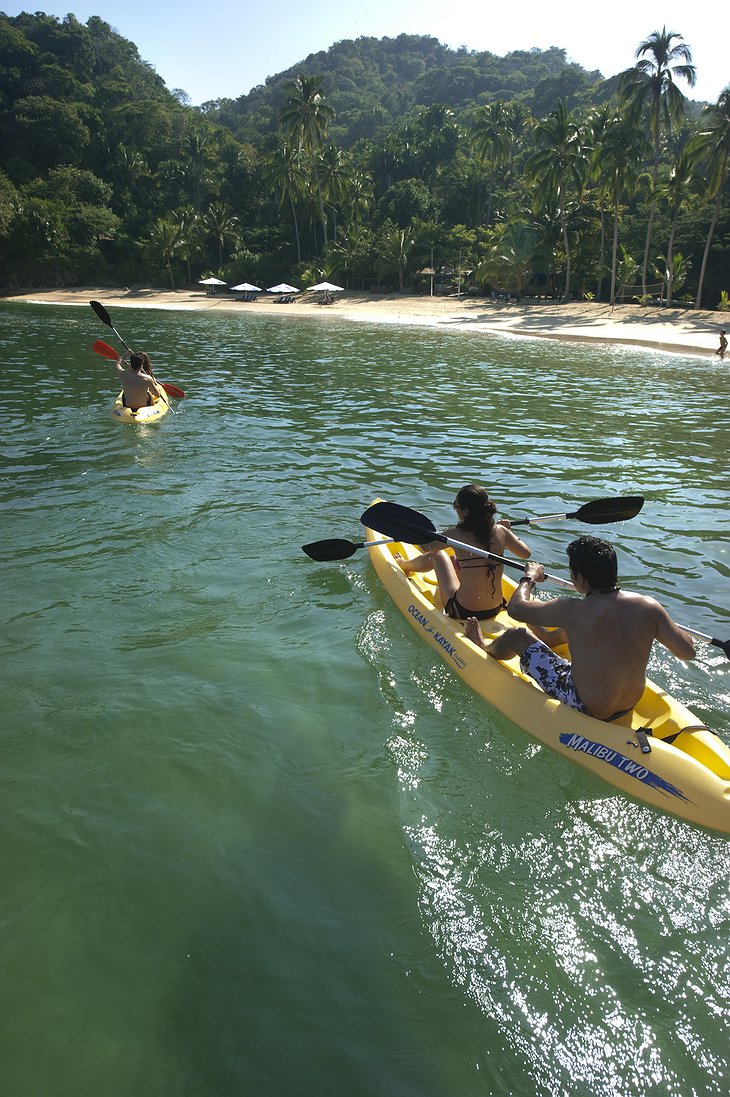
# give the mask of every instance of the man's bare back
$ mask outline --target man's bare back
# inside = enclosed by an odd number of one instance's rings
[[[641,697],[645,687],[645,674],[653,642],[663,634],[665,611],[654,599],[618,590],[609,593],[591,592],[583,599],[557,599],[559,605],[554,615],[554,623],[564,629],[571,652],[573,680],[580,698],[593,715],[600,719],[622,710],[633,708]],[[684,658],[691,657],[683,648],[675,653]]]
[[[125,406],[133,410],[147,406],[150,401],[149,397],[156,397],[160,396],[157,384],[153,377],[140,369],[135,370],[130,367],[124,368],[121,359],[115,365],[123,389]]]
[[[644,691],[646,670],[653,642],[657,640],[680,659],[689,660],[695,657],[694,645],[688,635],[674,623],[663,606],[653,598],[620,590],[616,587],[593,587],[585,577],[571,568],[571,577],[578,592],[584,595],[584,599],[562,598],[544,602],[531,600],[528,589],[546,578],[541,564],[530,562],[526,567],[526,575],[511,598],[508,609],[511,616],[533,628],[534,633],[524,629],[509,629],[485,650],[497,660],[521,655],[541,640],[551,647],[565,641],[570,646],[572,682],[579,699],[591,715],[603,720],[634,707]],[[479,644],[478,623],[468,621],[467,636]],[[594,538],[581,538],[580,542],[599,542]],[[559,630],[549,638],[548,627]]]

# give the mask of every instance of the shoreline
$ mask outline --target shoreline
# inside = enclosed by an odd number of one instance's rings
[[[675,353],[715,357],[721,329],[730,327],[730,315],[718,311],[621,304],[612,309],[607,303],[579,302],[560,304],[548,299],[517,304],[496,303],[485,297],[432,296],[394,293],[382,294],[348,291],[336,294],[333,305],[318,304],[318,296],[304,291],[289,304],[278,304],[278,295],[261,293],[256,301],[244,302],[226,293],[210,295],[198,290],[163,290],[154,288],[114,289],[82,288],[27,291],[5,296],[0,300],[38,304],[87,305],[92,298],[110,307],[215,312],[244,315],[252,313],[386,324],[412,325],[452,331],[605,343],[641,347]]]

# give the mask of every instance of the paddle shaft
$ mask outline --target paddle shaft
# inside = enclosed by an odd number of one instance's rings
[[[413,544],[427,544],[433,541],[437,541],[455,548],[461,549],[470,554],[482,557],[508,567],[524,572],[526,571],[526,565],[516,560],[509,559],[474,546],[451,538],[441,533],[425,529],[417,530],[414,526],[413,535],[422,535],[419,540],[419,536],[414,536],[414,540],[406,542]],[[555,584],[569,588],[574,590],[573,584],[569,581],[546,573],[545,578]],[[397,539],[406,541],[405,537],[401,536]]]

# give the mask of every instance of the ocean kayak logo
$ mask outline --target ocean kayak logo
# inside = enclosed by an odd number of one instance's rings
[[[459,655],[457,650],[451,641],[439,631],[433,628],[427,616],[415,605],[411,604],[408,609],[409,614],[422,628],[425,634],[431,636],[433,640],[443,651],[446,656],[457,666],[462,669],[466,666],[466,661]]]
[[[677,788],[646,768],[638,762],[603,744],[588,739],[581,735],[572,733],[566,733],[559,736],[560,742],[569,749],[587,754],[609,764],[649,786],[688,802],[688,798]]]

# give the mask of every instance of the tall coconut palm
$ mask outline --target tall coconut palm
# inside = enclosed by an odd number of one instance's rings
[[[280,207],[288,201],[291,211],[295,232],[297,255],[297,262],[301,264],[301,244],[297,208],[297,203],[301,198],[304,188],[305,177],[300,150],[293,145],[283,141],[266,162],[263,169],[264,182],[273,189]]]
[[[615,305],[618,259],[618,234],[622,201],[633,193],[638,181],[647,145],[642,132],[627,115],[612,114],[604,122],[592,154],[592,169],[600,189],[608,195],[613,212],[613,226],[610,300],[611,306]]]
[[[683,149],[672,168],[668,181],[659,191],[659,199],[665,201],[671,216],[671,225],[666,257],[661,257],[666,273],[667,294],[666,299],[667,306],[671,305],[675,283],[674,244],[679,214],[689,194],[695,175],[696,154],[692,154],[688,149]]]
[[[301,75],[284,90],[287,97],[285,104],[279,112],[279,122],[292,138],[297,148],[307,156],[311,167],[319,199],[325,246],[327,242],[327,221],[322,186],[318,169],[318,163],[327,135],[327,127],[334,117],[334,110],[327,103],[321,89],[322,76],[306,77]]]
[[[685,43],[681,34],[663,29],[653,32],[636,48],[637,63],[630,69],[621,74],[620,87],[623,98],[633,117],[640,118],[647,110],[649,132],[653,147],[653,195],[657,190],[662,134],[671,131],[672,125],[683,117],[687,99],[675,82],[678,77],[685,80],[691,89],[696,84],[696,70],[692,62],[691,47]],[[655,212],[655,200],[650,201],[642,274],[642,290],[646,293],[647,272]]]
[[[558,214],[566,260],[565,279],[563,297],[569,299],[570,293],[571,255],[568,228],[568,208],[572,200],[580,196],[587,174],[590,149],[582,130],[574,116],[567,108],[565,101],[561,100],[548,117],[536,124],[534,131],[537,147],[528,160],[525,169],[527,174],[532,177],[537,185],[536,202],[554,202]]]
[[[321,170],[322,192],[333,213],[333,229],[334,243],[337,238],[337,212],[347,192],[347,186],[350,174],[350,165],[346,154],[335,145],[328,143],[323,147],[321,161]]]
[[[706,267],[715,230],[721,211],[723,195],[726,188],[730,166],[730,85],[728,85],[719,96],[717,103],[706,108],[701,119],[702,128],[690,144],[691,150],[706,159],[707,196],[714,201],[713,212],[704,250],[698,284],[695,307],[700,308]]]

